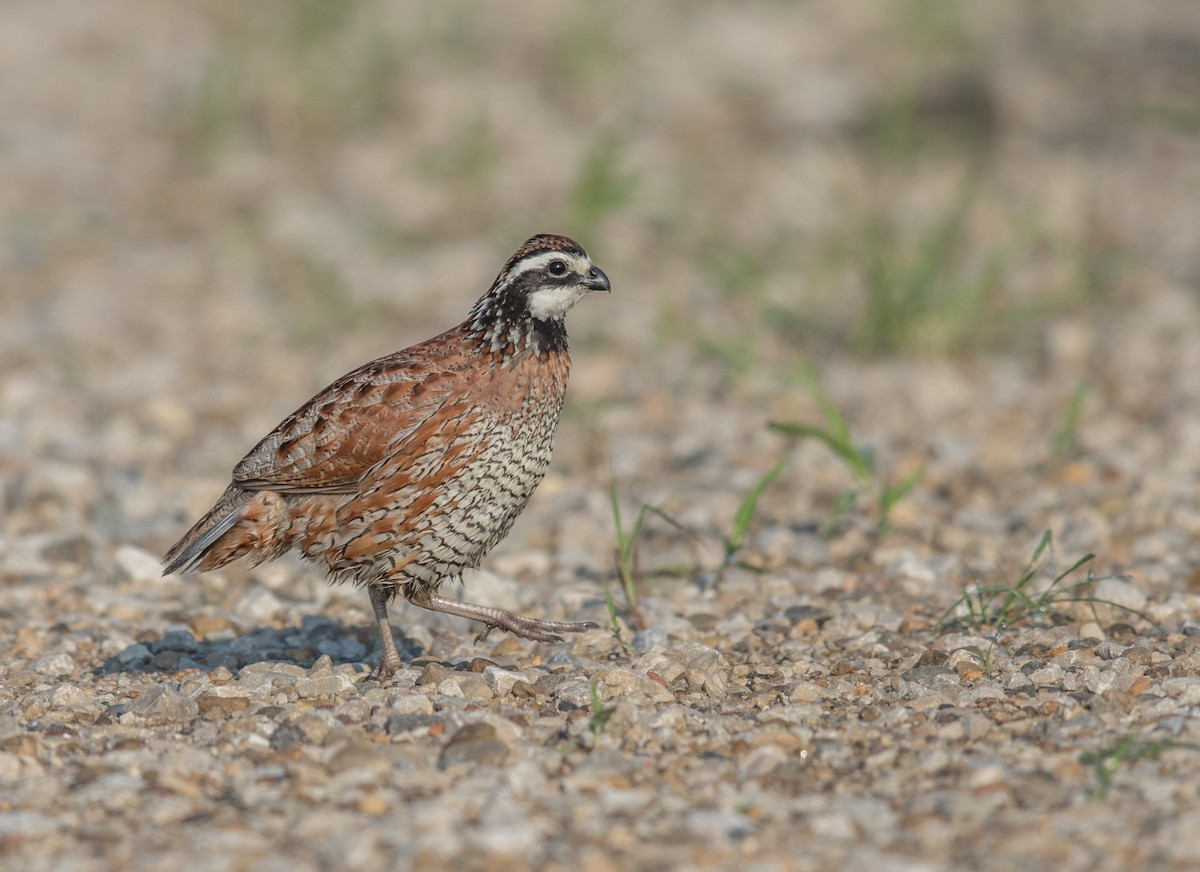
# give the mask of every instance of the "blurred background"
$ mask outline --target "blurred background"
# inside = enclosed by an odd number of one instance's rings
[[[1200,659],[1200,4],[1194,0],[660,0],[506,0],[501,2],[30,0],[2,4],[0,42],[0,854],[15,868],[573,868],[1120,869],[1194,868],[1200,826],[1195,758]],[[612,278],[613,294],[588,297],[569,316],[574,367],[550,473],[504,543],[447,595],[552,619],[593,620],[605,628],[564,645],[472,640],[476,626],[397,603],[390,613],[409,675],[401,688],[356,681],[378,653],[367,597],[291,560],[163,579],[158,558],[220,494],[237,459],[300,403],[348,369],[459,324],[516,246],[539,231],[575,236]],[[453,663],[482,669],[492,660],[538,683],[516,693],[435,677]]]
[[[611,528],[573,536],[571,526],[604,527],[611,473],[625,500],[662,506],[692,531],[720,533],[748,488],[789,451],[794,460],[763,498],[763,514],[795,533],[837,516],[855,473],[817,440],[790,447],[769,421],[829,423],[822,396],[871,450],[883,485],[924,471],[888,522],[905,546],[985,563],[1049,525],[1129,566],[1147,526],[1177,528],[1182,538],[1153,546],[1194,569],[1194,483],[1200,448],[1196,282],[1200,271],[1200,6],[1189,0],[971,3],[924,0],[776,2],[323,2],[43,2],[8,5],[0,29],[0,489],[8,532],[77,531],[161,552],[219,492],[234,461],[282,417],[344,370],[458,323],[515,246],[536,231],[576,236],[613,279],[613,296],[586,300],[570,317],[575,369],[553,473],[519,542],[566,541],[566,559],[610,572]],[[836,558],[863,545],[851,537],[823,536]]]

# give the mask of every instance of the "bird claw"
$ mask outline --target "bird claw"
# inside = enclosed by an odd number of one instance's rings
[[[385,660],[381,659],[380,663],[371,673],[371,679],[381,683],[388,681],[393,677],[400,667],[399,664],[390,664]]]
[[[501,621],[485,624],[484,629],[473,639],[477,643],[485,641],[494,629],[498,629],[509,632],[519,637],[547,643],[561,643],[565,641],[563,637],[542,629],[537,625],[543,622],[532,619],[515,616],[515,621]],[[587,621],[563,625],[559,624],[556,628],[564,632],[576,633],[599,629],[599,625],[593,622]]]

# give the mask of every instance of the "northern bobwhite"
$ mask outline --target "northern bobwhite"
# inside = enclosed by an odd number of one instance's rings
[[[608,277],[573,239],[540,234],[526,241],[510,258],[464,322],[434,338],[359,367],[316,394],[254,447],[233,470],[232,482],[218,501],[165,555],[166,572],[215,569],[244,556],[252,566],[295,548],[305,559],[324,562],[333,579],[367,586],[383,651],[375,676],[388,677],[401,666],[387,616],[387,604],[399,593],[417,606],[483,622],[482,639],[495,627],[535,640],[562,641],[557,634],[581,632],[597,626],[589,622],[551,622],[441,597],[440,583],[474,567],[508,532],[547,469],[570,368],[564,316],[587,292],[612,289]]]

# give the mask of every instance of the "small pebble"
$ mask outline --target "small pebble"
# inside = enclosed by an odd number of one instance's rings
[[[438,769],[444,770],[457,765],[482,766],[500,766],[508,760],[510,753],[508,746],[500,739],[494,727],[484,723],[475,723],[464,726],[455,733],[443,748],[438,760]]]
[[[199,711],[196,701],[181,694],[176,687],[166,683],[154,685],[142,691],[136,700],[129,705],[128,713],[156,724],[181,724],[197,716]]]

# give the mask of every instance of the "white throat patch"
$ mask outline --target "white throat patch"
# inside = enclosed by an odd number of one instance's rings
[[[569,310],[588,293],[588,289],[576,284],[565,286],[553,286],[540,288],[527,296],[527,304],[531,316],[537,320],[563,319]]]

